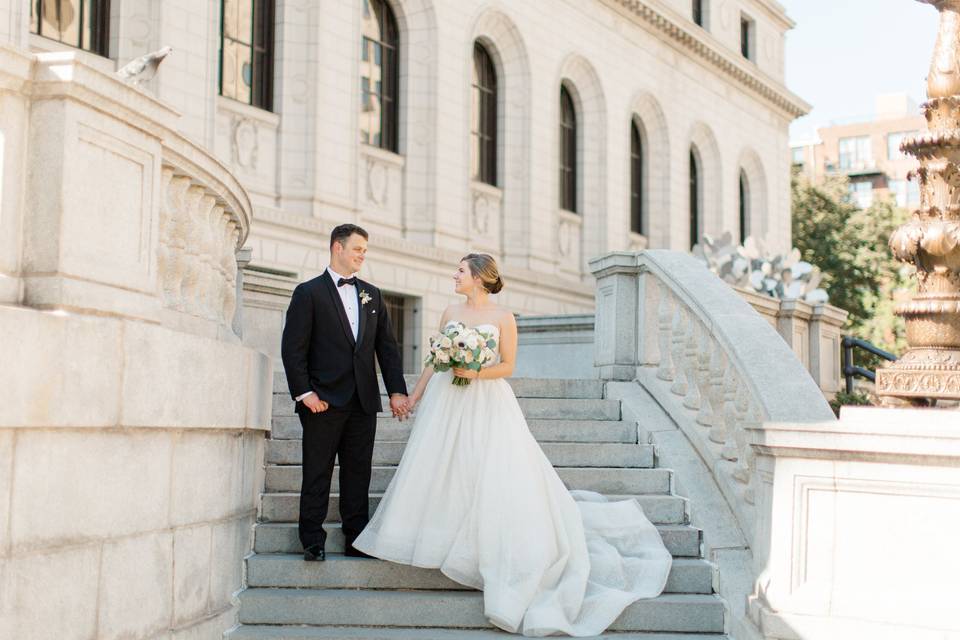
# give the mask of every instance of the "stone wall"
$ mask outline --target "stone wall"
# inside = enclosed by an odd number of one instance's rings
[[[74,53],[31,54],[0,46],[0,142],[4,187],[0,204],[0,462],[0,637],[74,639],[215,638],[235,623],[234,594],[243,586],[242,559],[249,551],[262,479],[263,436],[270,423],[271,362],[267,356],[242,344],[233,327],[237,298],[236,252],[247,236],[251,209],[246,193],[228,170],[176,130],[176,114],[152,98],[87,65]]]
[[[175,50],[144,88],[182,114],[175,126],[224,162],[249,192],[255,211],[250,238],[254,266],[294,273],[306,281],[326,268],[329,229],[341,222],[358,222],[372,232],[370,258],[361,275],[391,294],[404,296],[416,315],[414,343],[421,349],[446,305],[456,300],[450,277],[460,257],[472,249],[490,252],[501,262],[507,286],[498,301],[523,316],[592,313],[593,293],[587,260],[604,252],[644,247],[687,250],[689,210],[688,153],[696,143],[704,164],[704,231],[717,235],[737,228],[739,171],[748,173],[750,232],[774,247],[789,248],[789,190],[788,125],[808,107],[784,86],[783,36],[792,25],[778,4],[757,0],[710,2],[705,29],[691,22],[691,3],[611,0],[488,3],[484,0],[390,0],[400,32],[399,150],[394,153],[360,143],[358,74],[363,3],[326,0],[310,3],[281,0],[276,3],[274,112],[218,96],[220,4],[180,0],[111,0],[110,58],[87,55],[88,63],[105,71],[167,44]],[[470,179],[470,79],[474,41],[486,45],[498,70],[498,185],[482,184]],[[575,94],[581,122],[580,216],[559,210],[557,198],[557,123],[561,82]],[[631,123],[643,129],[645,160],[645,237],[629,232]],[[0,28],[0,38],[38,51],[67,48],[29,32],[29,0],[0,0],[11,16]],[[739,52],[739,13],[756,21],[756,56],[746,61]]]

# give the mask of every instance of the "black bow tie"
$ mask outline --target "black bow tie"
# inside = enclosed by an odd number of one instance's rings
[[[341,287],[345,285],[349,285],[356,286],[357,280],[356,276],[349,278],[340,278],[336,286]]]

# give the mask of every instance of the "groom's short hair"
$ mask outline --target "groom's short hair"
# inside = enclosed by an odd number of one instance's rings
[[[370,239],[367,231],[357,225],[351,224],[341,224],[334,228],[331,233],[330,240],[330,248],[332,249],[334,243],[339,243],[344,247],[347,240],[351,235],[356,234],[361,236],[366,240]]]

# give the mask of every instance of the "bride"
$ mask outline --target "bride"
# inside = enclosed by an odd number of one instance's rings
[[[608,502],[597,493],[567,490],[529,430],[514,393],[506,380],[513,372],[517,347],[517,330],[513,314],[488,299],[503,287],[494,258],[481,253],[464,256],[454,277],[456,293],[466,296],[465,304],[448,306],[441,319],[441,330],[453,321],[494,333],[500,357],[480,371],[457,369],[436,374],[427,366],[410,397],[411,407],[420,404],[402,460],[372,520],[354,543],[354,548],[388,561],[438,569],[454,581],[483,591],[484,614],[497,628],[533,637],[561,633],[576,636],[600,635],[634,600],[658,596],[666,582],[672,560],[658,533],[635,500]],[[453,375],[472,379],[463,387],[451,384]]]

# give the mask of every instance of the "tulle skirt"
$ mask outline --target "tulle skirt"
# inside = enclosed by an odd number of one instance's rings
[[[485,615],[496,627],[534,637],[560,633],[580,637],[601,634],[631,602],[661,594],[673,561],[656,530],[635,500],[612,502],[593,492],[568,491],[530,432],[514,393],[506,380],[474,380],[466,387],[451,385],[451,372],[434,374],[422,398],[401,463],[376,512],[353,546],[371,555],[393,562],[438,569],[454,581],[483,591]]]

